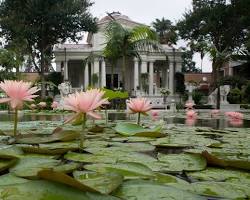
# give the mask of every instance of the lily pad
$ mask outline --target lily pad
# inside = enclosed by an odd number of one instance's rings
[[[132,162],[123,162],[125,163],[109,164],[99,164],[85,165],[84,168],[88,170],[97,172],[102,173],[107,173],[112,172],[121,174],[124,178],[125,179],[132,179],[140,177],[145,178],[153,177],[154,175],[153,171],[151,169],[144,165],[140,163]]]
[[[10,168],[11,167],[16,164],[17,160],[18,159],[12,158],[14,159],[0,159],[0,172]]]
[[[19,160],[15,166],[10,169],[10,172],[14,173],[16,176],[28,178],[32,179],[37,178],[37,173],[43,169],[50,169],[56,166],[60,163],[60,161],[48,158],[40,157],[24,157]]]
[[[170,186],[162,185],[158,183],[150,181],[140,180],[131,180],[123,183],[121,187],[116,191],[112,194],[123,199],[130,200],[159,200],[157,199],[166,200],[179,200],[183,199],[188,200],[205,200],[206,198],[200,196],[195,194],[190,193],[190,192],[175,188]]]
[[[94,188],[98,191],[103,194],[109,194],[113,191],[118,187],[120,186],[123,181],[123,176],[119,175],[121,174],[113,173],[108,173],[102,174],[94,172],[79,171],[75,171],[73,174],[74,178],[78,181],[85,185],[90,186],[88,187]]]
[[[197,171],[205,169],[207,164],[205,158],[198,154],[167,154],[169,155],[159,153],[158,156],[159,161],[163,162],[165,165],[164,171],[174,172],[187,171]]]
[[[25,144],[36,144],[49,143],[59,141],[65,142],[67,141],[71,141],[76,139],[79,138],[80,134],[80,132],[71,130],[62,130],[62,131],[51,134],[28,134],[20,136],[18,137],[16,142],[18,143]]]
[[[233,199],[247,199],[250,195],[249,187],[241,185],[234,184],[226,182],[198,182],[191,184],[193,189],[192,190],[197,193],[201,195],[204,195],[212,197],[217,197]]]
[[[61,184],[48,181],[42,181],[38,180],[40,181],[31,181],[24,183],[7,185],[3,186],[0,186],[0,199],[9,200],[17,200],[21,199],[26,200],[67,200],[71,199],[78,200],[118,200],[120,199],[109,195],[103,195],[94,193],[84,192],[66,185]]]
[[[161,134],[162,127],[161,125],[155,126],[156,127],[150,129],[148,128],[144,128],[136,124],[130,123],[117,123],[116,127],[114,129],[116,132],[122,135],[127,136],[134,136],[151,137],[161,137],[166,135],[162,133]]]

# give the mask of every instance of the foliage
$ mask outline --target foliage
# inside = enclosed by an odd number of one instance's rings
[[[115,91],[108,89],[104,88],[101,90],[105,91],[104,98],[108,98],[108,100],[119,99],[117,98],[122,99],[127,99],[129,97],[128,92],[124,91],[126,92],[120,91]]]
[[[7,42],[18,41],[22,42],[27,45],[28,52],[32,59],[36,69],[40,73],[42,82],[45,81],[44,72],[49,71],[52,55],[52,49],[54,44],[61,43],[70,38],[72,41],[76,41],[80,39],[78,32],[87,31],[96,31],[97,27],[96,26],[95,20],[88,11],[88,8],[93,4],[88,0],[78,0],[74,1],[68,0],[57,0],[53,1],[47,0],[6,0],[1,2],[0,7],[0,21],[1,35],[6,38]],[[42,83],[42,94],[44,98],[45,87]]]
[[[241,89],[243,85],[245,85],[247,81],[246,80],[246,79],[240,76],[227,76],[220,79],[220,85],[229,85],[233,88],[237,88]]]
[[[183,59],[182,66],[182,72],[187,73],[193,72],[197,73],[202,71],[194,66],[197,64],[192,60],[193,58],[193,52],[192,50],[182,49],[184,50],[182,56],[182,61]]]
[[[49,82],[53,83],[56,87],[53,87],[53,93],[55,94],[59,94],[58,85],[62,83],[63,81],[63,77],[61,73],[62,72],[52,72],[51,74],[50,72],[46,78],[46,81]]]
[[[11,79],[16,79],[16,75],[13,71],[13,69],[17,70],[17,69],[21,63],[21,62],[16,56],[14,52],[6,49],[0,49],[0,68],[1,66],[0,75],[0,81],[3,81],[4,79],[13,80]]]
[[[197,90],[194,90],[192,94],[192,97],[195,103],[195,104],[199,105],[201,102],[203,95],[204,94]]]
[[[95,74],[92,74],[91,81],[92,79],[92,86],[95,87],[97,86],[99,79],[99,78],[97,73],[93,73]]]
[[[250,103],[250,82],[248,82],[243,88],[243,92],[242,96],[243,96],[244,103]]]
[[[176,72],[175,75],[176,84],[176,88],[175,91],[180,94],[184,94],[185,90],[184,78],[184,74],[180,72]]]
[[[228,102],[232,104],[240,104],[242,99],[242,93],[240,89],[238,88],[233,88],[235,89],[231,89],[227,97]]]
[[[161,44],[167,44],[169,45],[176,44],[178,37],[177,32],[176,34],[176,29],[175,27],[170,20],[164,18],[164,17],[161,19],[154,19],[156,20],[152,23],[153,27],[158,35]]]
[[[137,26],[132,29],[128,29],[124,27],[113,18],[109,23],[105,30],[106,44],[104,51],[104,55],[106,55],[108,59],[112,59],[114,63],[120,58],[122,58],[122,66],[121,70],[122,74],[122,84],[124,89],[126,85],[125,80],[125,75],[127,59],[131,57],[135,57],[140,58],[139,53],[141,51],[148,51],[151,49],[160,50],[156,33],[152,30],[146,26]]]

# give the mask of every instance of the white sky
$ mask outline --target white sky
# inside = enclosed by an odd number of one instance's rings
[[[135,21],[149,25],[157,18],[161,19],[163,17],[170,20],[175,23],[182,18],[182,14],[187,10],[191,8],[191,0],[153,0],[155,1],[149,0],[91,0],[96,3],[90,8],[90,12],[96,17],[100,18],[105,16],[107,11],[108,12],[118,11],[127,16],[134,21]],[[206,56],[203,62],[203,72],[211,72],[211,63]],[[198,68],[200,64],[200,57],[197,53],[194,57],[194,62],[195,60]],[[182,41],[179,46],[183,45]]]

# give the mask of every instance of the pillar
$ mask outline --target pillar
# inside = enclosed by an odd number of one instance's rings
[[[67,61],[65,62],[64,63],[64,81],[68,81],[68,61]]]
[[[153,91],[154,79],[154,63],[152,60],[149,64],[149,95],[152,96],[153,95]]]
[[[97,75],[98,79],[97,84],[96,82],[94,85],[95,87],[99,87],[100,80],[99,79],[100,79],[99,74],[99,60],[100,59],[96,60],[95,59],[93,67],[93,71],[92,75],[95,74]],[[93,81],[93,78],[92,76],[92,80]],[[94,83],[92,82],[92,84]]]
[[[228,71],[229,75],[228,73],[229,76],[233,76],[233,67],[229,66],[229,73]]]
[[[139,64],[138,60],[134,60],[134,91],[137,91],[137,87],[139,86]]]
[[[106,65],[105,60],[102,60],[101,63],[101,87],[106,87]]]
[[[86,62],[84,72],[84,84],[85,90],[88,88],[89,84],[89,67],[88,62]]]
[[[174,93],[174,63],[172,62],[170,62],[169,67],[169,89],[171,93],[172,96]]]
[[[147,61],[142,61],[141,64],[141,74],[147,73]]]

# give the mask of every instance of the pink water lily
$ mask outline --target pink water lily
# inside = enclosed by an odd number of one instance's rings
[[[197,119],[197,113],[193,110],[188,110],[186,113],[186,124],[190,126],[194,125],[196,123]]]
[[[58,108],[59,104],[57,101],[53,101],[51,105],[51,108],[54,109]]]
[[[150,104],[151,102],[145,98],[137,98],[133,99],[130,99],[127,103],[127,107],[128,107],[130,111],[129,112],[133,114],[138,113],[138,118],[137,123],[139,126],[140,122],[140,114],[147,115],[147,112],[151,110],[152,108],[152,106]]]
[[[79,114],[86,114],[96,119],[100,119],[102,117],[94,112],[94,110],[98,109],[101,106],[109,103],[107,99],[108,98],[103,98],[105,92],[102,91],[98,89],[93,89],[89,90],[85,91],[87,92],[83,92],[71,94],[68,97],[64,98],[64,108],[67,110],[71,110],[77,113],[68,121],[71,121],[75,119]]]
[[[23,102],[26,101],[33,101],[33,98],[37,97],[39,95],[33,95],[40,90],[36,87],[31,87],[33,83],[29,82],[18,81],[8,80],[3,80],[5,81],[0,83],[0,88],[5,92],[8,97],[0,99],[0,103],[9,102],[10,102],[11,108],[14,109],[21,109],[23,106]]]
[[[186,108],[189,109],[193,109],[193,107],[195,104],[193,102],[189,101],[187,101],[185,105]]]
[[[8,80],[3,80],[5,81],[0,83],[0,88],[5,92],[8,97],[0,99],[0,103],[9,102],[11,107],[11,108],[15,110],[14,123],[14,129],[13,134],[14,132],[14,137],[16,137],[17,131],[18,114],[18,110],[22,108],[23,106],[23,102],[26,101],[33,101],[33,97],[34,98],[39,95],[34,95],[38,90],[38,88],[36,87],[31,87],[33,83],[29,82],[18,81]]]
[[[243,125],[243,114],[238,112],[225,112],[225,114],[229,119],[229,123],[234,126],[239,126]]]
[[[159,111],[155,110],[152,110],[151,113],[152,120],[155,121],[159,118]]]
[[[130,109],[131,113],[139,113],[146,114],[146,112],[150,111],[152,108],[151,104],[150,106],[150,101],[145,98],[136,98],[134,99],[130,99],[127,103],[128,108]]]

